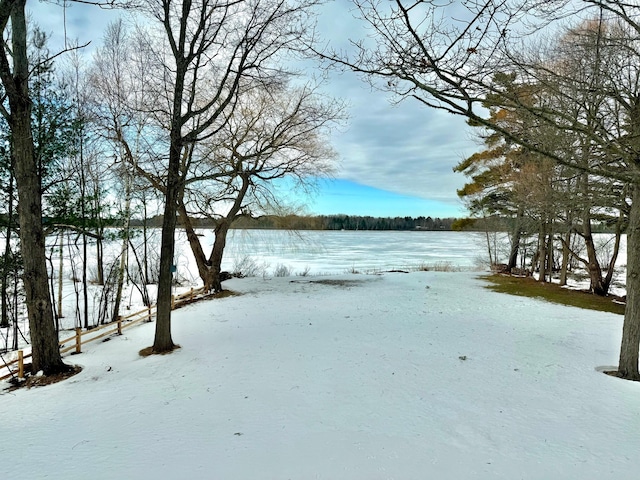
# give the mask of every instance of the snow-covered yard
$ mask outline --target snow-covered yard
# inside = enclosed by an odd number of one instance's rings
[[[177,478],[194,479],[488,479],[523,479],[636,480],[640,474],[640,385],[608,376],[597,370],[617,363],[622,317],[490,292],[473,273],[416,272],[401,274],[232,279],[225,286],[244,295],[197,303],[173,312],[174,340],[183,347],[170,355],[141,358],[137,352],[152,343],[153,323],[133,328],[106,343],[89,343],[82,354],[65,358],[84,367],[80,374],[56,385],[0,393],[3,474],[8,478],[113,479]]]

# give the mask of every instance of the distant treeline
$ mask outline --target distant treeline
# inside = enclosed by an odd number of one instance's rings
[[[305,216],[290,215],[286,216],[263,216],[256,218],[243,217],[234,222],[232,228],[247,229],[279,229],[302,230],[377,230],[381,231],[398,230],[423,230],[427,231],[442,230],[452,230],[452,224],[457,220],[453,218],[436,218],[420,216],[416,218],[410,217],[384,217],[386,218],[367,216],[335,215]],[[200,219],[194,222],[195,226],[199,228],[211,228],[216,225],[211,219]],[[162,223],[162,216],[157,216],[147,220],[147,227],[160,227]],[[133,220],[131,226],[139,226],[143,224],[142,220]]]

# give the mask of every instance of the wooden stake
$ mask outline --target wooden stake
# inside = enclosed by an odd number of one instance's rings
[[[24,354],[23,350],[18,350],[18,378],[24,378]]]
[[[122,316],[118,316],[117,319],[117,333],[118,335],[122,335]]]
[[[76,340],[76,348],[75,353],[81,353],[81,333],[82,329],[79,327],[78,327],[75,329],[76,333],[75,342]]]

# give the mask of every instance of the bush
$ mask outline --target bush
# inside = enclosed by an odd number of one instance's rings
[[[287,277],[291,276],[291,270],[287,266],[282,264],[278,264],[274,270],[274,274],[273,272],[274,277]]]

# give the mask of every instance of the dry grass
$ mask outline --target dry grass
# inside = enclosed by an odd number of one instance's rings
[[[479,277],[491,283],[485,288],[501,293],[542,299],[554,303],[582,308],[599,311],[603,311],[623,315],[625,307],[620,298],[615,296],[600,297],[583,290],[574,290],[561,287],[556,284],[539,282],[530,277],[518,277],[497,274]]]

